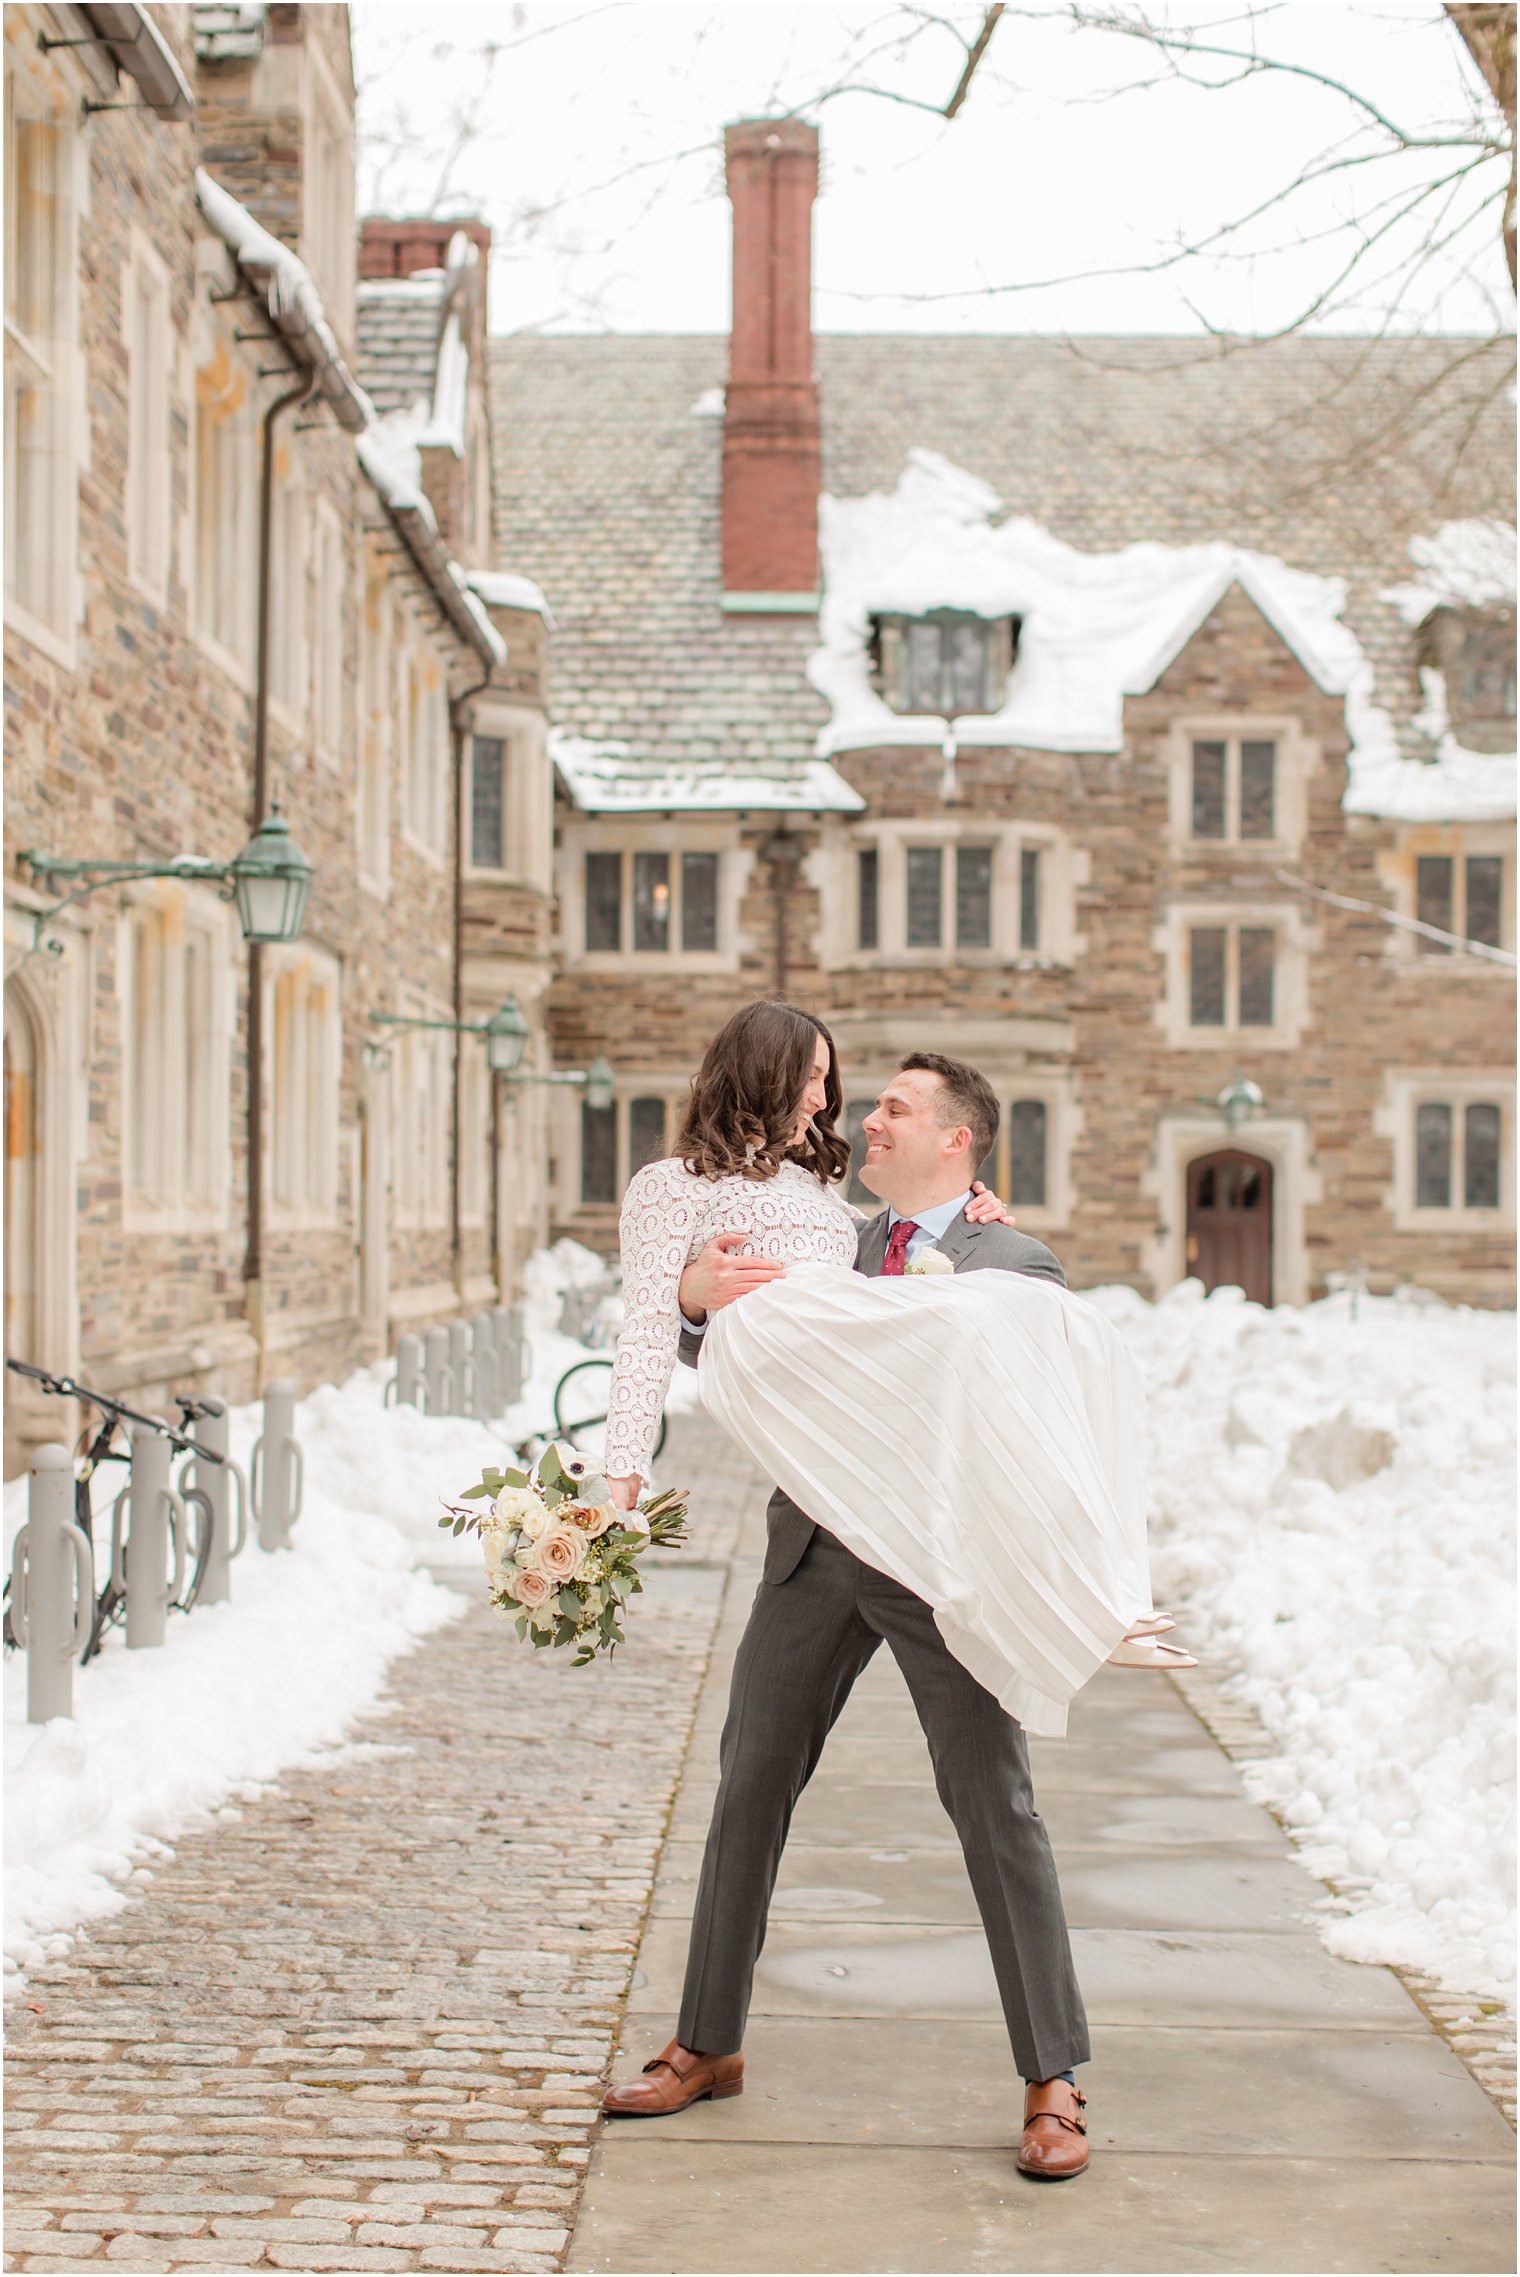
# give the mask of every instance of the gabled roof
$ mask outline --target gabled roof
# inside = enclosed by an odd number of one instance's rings
[[[1204,613],[1233,575],[1250,586],[1301,579],[1342,581],[1346,632],[1370,676],[1361,696],[1389,722],[1379,761],[1427,798],[1438,785],[1398,758],[1433,756],[1408,632],[1386,589],[1410,578],[1410,545],[1454,518],[1512,513],[1512,419],[1504,391],[1507,353],[1468,342],[1288,340],[1221,354],[1212,344],[1163,339],[1057,340],[910,336],[819,338],[825,489],[841,503],[895,490],[912,450],[934,452],[986,487],[1000,517],[1025,518],[1060,547],[1110,555],[1138,545],[1209,550],[1213,565],[1198,586]],[[807,673],[821,640],[813,618],[725,617],[721,607],[718,518],[725,338],[515,338],[492,343],[496,523],[513,565],[541,585],[555,616],[555,714],[569,737],[637,770],[789,771],[827,751],[831,706]],[[1303,622],[1284,634],[1312,648],[1320,682],[1351,694],[1351,651],[1328,659]],[[1433,380],[1453,366],[1441,413],[1427,409]],[[1386,812],[1394,777],[1368,795]],[[1177,611],[1184,639],[1195,625],[1188,606]],[[1500,790],[1503,761],[1480,782]]]

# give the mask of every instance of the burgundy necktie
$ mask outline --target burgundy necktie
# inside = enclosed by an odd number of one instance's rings
[[[910,1238],[920,1230],[915,1221],[899,1219],[891,1230],[883,1261],[882,1277],[901,1276],[905,1273],[906,1254]]]

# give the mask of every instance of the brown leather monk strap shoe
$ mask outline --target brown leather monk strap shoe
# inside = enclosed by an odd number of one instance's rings
[[[1039,2179],[1065,2179],[1084,2171],[1089,2161],[1084,2097],[1071,2083],[1056,2077],[1048,2081],[1027,2084],[1023,2136],[1016,2163],[1023,2173]]]
[[[609,2088],[602,2106],[608,2116],[651,2116],[676,2114],[702,2098],[720,2099],[743,2092],[744,2059],[742,2053],[717,2056],[691,2051],[674,2039],[659,2055],[644,2066],[642,2077]]]

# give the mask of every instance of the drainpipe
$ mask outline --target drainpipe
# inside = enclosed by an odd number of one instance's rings
[[[757,850],[770,869],[775,901],[773,996],[778,1000],[785,1000],[788,989],[787,899],[794,886],[803,851],[800,839],[786,829],[785,824],[778,824]]]
[[[261,1384],[266,1372],[266,1328],[263,1269],[263,1165],[264,1147],[262,943],[249,944],[249,998],[246,1059],[247,1115],[246,1236],[243,1272],[246,1313],[258,1346],[258,1379]],[[310,399],[318,387],[320,373],[312,371],[269,403],[263,414],[259,504],[257,626],[252,809],[252,826],[255,833],[267,817],[269,795],[268,726],[272,570],[271,551],[275,423],[282,410]]]
[[[493,667],[488,667],[483,677],[465,689],[450,706],[453,737],[453,797],[454,819],[452,936],[452,1014],[454,1022],[452,1069],[452,1144],[450,1214],[451,1277],[461,1310],[466,1299],[462,1230],[462,1067],[464,1004],[463,952],[464,948],[464,750],[469,729],[465,708],[490,684]],[[499,1171],[493,1154],[491,1174],[493,1196]],[[493,1130],[497,1121],[494,1096],[496,1080],[493,1074]]]

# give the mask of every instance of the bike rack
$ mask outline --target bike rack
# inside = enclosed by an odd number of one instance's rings
[[[255,1445],[251,1461],[249,1491],[261,1548],[270,1552],[288,1547],[290,1530],[300,1514],[304,1492],[304,1454],[294,1433],[295,1384],[290,1378],[273,1379],[264,1393],[264,1429]]]
[[[16,1641],[27,1651],[27,1721],[37,1724],[72,1715],[73,1660],[90,1639],[95,1607],[93,1552],[89,1540],[72,1518],[75,1482],[73,1460],[62,1445],[48,1444],[36,1449],[30,1468],[27,1517],[14,1546],[11,1618]]]

